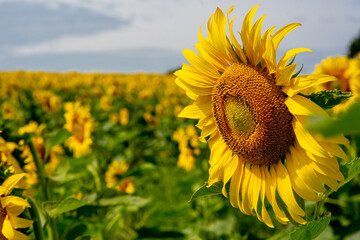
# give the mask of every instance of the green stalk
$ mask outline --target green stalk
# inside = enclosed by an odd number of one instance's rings
[[[40,217],[37,206],[34,200],[30,197],[28,197],[28,201],[31,206],[29,209],[33,222],[34,220],[33,226],[35,237],[38,240],[45,240],[44,233],[41,224]]]
[[[43,172],[43,167],[38,156],[37,151],[34,145],[31,140],[27,142],[29,143],[28,144],[31,152],[37,169],[37,174],[39,178],[39,180],[43,195],[45,201],[47,201],[49,200],[49,196],[46,184],[45,175],[44,170]]]
[[[41,163],[36,149],[30,138],[28,142],[35,164],[37,168],[37,174],[39,178],[39,182],[42,190],[44,201],[49,201],[50,199],[49,193],[48,190],[48,182],[47,180],[44,172],[42,163]],[[50,229],[51,235],[53,240],[57,240],[58,238],[57,228],[56,219],[51,217],[47,216],[49,223]]]

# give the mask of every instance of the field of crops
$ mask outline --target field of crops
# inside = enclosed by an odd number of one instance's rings
[[[198,140],[199,132],[194,126],[196,122],[175,117],[188,102],[183,91],[174,84],[174,75],[140,74],[97,74],[22,72],[0,73],[1,85],[1,139],[2,179],[10,172],[27,173],[24,183],[29,186],[23,194],[31,203],[32,208],[27,209],[21,216],[34,219],[34,208],[37,208],[47,239],[74,239],[80,236],[91,236],[95,239],[241,239],[286,238],[293,228],[279,224],[273,229],[268,228],[255,217],[241,214],[222,195],[202,197],[189,202],[194,191],[200,188],[208,178],[209,147]],[[325,229],[325,239],[335,239],[334,235],[345,236],[357,231],[360,227],[355,223],[360,221],[359,199],[360,189],[358,177],[354,181],[339,190],[325,206],[333,213],[333,224]],[[22,232],[28,232],[33,239],[35,225]],[[216,188],[213,193],[209,192],[204,195],[218,195]]]

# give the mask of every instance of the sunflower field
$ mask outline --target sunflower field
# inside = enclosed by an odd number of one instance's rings
[[[199,33],[198,53],[185,49],[184,54],[190,64],[184,64],[180,70],[166,74],[67,73],[32,72],[26,71],[0,72],[0,239],[187,239],[191,240],[206,239],[341,239],[350,240],[360,238],[360,98],[360,54],[356,52],[353,56],[332,56],[315,66],[314,74],[302,75],[294,60],[297,53],[311,50],[303,48],[289,50],[278,63],[274,56],[281,39],[299,25],[290,24],[272,35],[273,27],[261,35],[262,17],[252,25],[256,7],[245,18],[241,32],[241,43],[233,36],[232,22],[218,9],[209,20],[207,39]],[[230,30],[230,36],[226,37],[224,29],[222,23],[227,23]]]

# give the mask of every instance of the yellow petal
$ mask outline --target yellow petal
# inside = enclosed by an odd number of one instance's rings
[[[290,84],[290,80],[295,71],[296,67],[296,64],[292,64],[282,69],[278,69],[277,74],[276,81],[276,85],[281,86],[287,86]]]
[[[30,238],[30,237],[26,235],[21,232],[15,230],[14,233],[14,238],[11,240],[29,240]]]
[[[188,61],[200,72],[207,76],[215,78],[220,77],[220,74],[214,67],[201,57],[197,55],[194,51],[188,49],[184,49],[186,50],[183,50],[183,54]]]
[[[0,199],[1,201],[1,205],[4,209],[5,208],[10,204],[13,204],[19,206],[30,207],[30,205],[26,199],[23,199],[19,197],[15,196],[5,196],[7,197],[3,197]]]
[[[308,185],[303,182],[296,172],[296,170],[293,158],[292,159],[291,154],[288,154],[286,158],[287,167],[290,177],[291,183],[295,192],[301,197],[304,199],[311,201],[319,201],[320,199],[314,192],[313,190],[308,187]]]
[[[325,110],[324,110],[319,106],[315,103],[308,99],[300,95],[296,95],[292,97],[288,97],[285,102],[290,112],[295,115],[303,115],[307,116],[314,115],[318,115],[326,117],[328,117],[328,115]]]
[[[199,120],[199,121],[196,125],[196,127],[200,128],[198,129],[203,129],[203,127],[214,122],[214,120],[212,115],[210,115],[208,116],[203,118]]]
[[[296,49],[292,49],[286,52],[280,60],[278,64],[278,68],[284,68],[290,59],[297,54],[303,52],[313,52],[313,51],[307,48],[294,48]]]
[[[261,60],[263,51],[261,41],[261,30],[263,22],[266,16],[267,15],[264,15],[258,19],[255,23],[251,30],[250,35],[250,39],[252,39],[253,46],[254,52],[253,64],[253,65],[257,65]]]
[[[285,86],[282,90],[290,97],[308,88],[330,81],[335,81],[338,79],[335,77],[323,74],[312,74],[310,75],[305,75],[297,77],[291,79],[290,84],[289,86]]]
[[[230,58],[228,54],[229,46],[228,45],[226,33],[226,20],[225,16],[222,11],[218,8],[217,8],[213,18],[213,21],[211,23],[211,33],[209,37],[211,37],[215,48],[220,52],[222,56],[226,58],[230,62]]]
[[[280,29],[276,32],[274,34],[271,38],[270,40],[273,41],[274,45],[275,51],[276,52],[281,41],[288,33],[296,28],[302,24],[299,23],[293,23],[289,24]]]
[[[265,171],[268,171],[262,167],[260,168],[261,172],[261,188],[260,195],[262,207],[261,214],[262,214],[262,218],[265,224],[269,227],[274,228],[274,226],[270,217],[266,209],[265,204],[266,184],[267,186]]]
[[[14,230],[12,226],[8,215],[7,214],[4,220],[2,229],[2,233],[7,239],[11,239],[14,238]]]
[[[187,81],[182,80],[184,79],[177,78],[175,81],[176,84],[187,92],[189,92],[195,94],[196,96],[203,95],[211,95],[213,88],[213,86],[209,87],[202,87],[194,86],[193,82]],[[195,98],[196,100],[196,97]]]
[[[228,11],[227,13],[227,17],[229,25],[229,32],[231,41],[234,47],[234,49],[237,55],[243,63],[246,63],[246,57],[242,49],[242,48],[237,40],[234,35],[233,30],[233,23],[236,18],[235,16],[231,21],[230,23],[229,19],[229,15],[232,11],[234,7],[233,5]]]
[[[195,103],[193,104],[188,106],[183,109],[178,115],[178,117],[184,118],[197,119],[203,118],[211,114],[212,114],[211,105],[209,104],[195,104]]]
[[[209,88],[214,86],[216,79],[210,78],[203,74],[199,72],[193,67],[186,64],[183,64],[183,65],[182,69],[175,72],[174,75],[194,86],[205,88]]]
[[[199,44],[198,42],[200,48],[202,48],[205,53],[206,51],[207,57],[203,56],[205,60],[206,60],[214,65],[214,67],[223,72],[225,71],[225,70],[229,65],[226,60],[217,49],[213,46],[202,36],[201,31],[201,26],[198,33]],[[199,52],[200,52],[197,46],[196,46]]]
[[[298,144],[296,142],[295,147],[291,147],[291,157],[292,157],[294,161],[293,162],[295,171],[302,181],[306,184],[311,188],[319,192],[322,192],[327,191],[326,190],[322,184],[316,176],[317,176],[315,171],[314,171],[313,167],[310,163],[311,161]]]
[[[242,177],[243,167],[244,167],[243,162],[239,162],[239,163],[231,179],[230,186],[229,195],[231,205],[235,208],[237,208],[241,205],[241,201],[239,196],[240,192],[241,181]],[[240,161],[240,159],[237,159],[237,161]]]
[[[293,128],[297,139],[301,147],[318,156],[323,157],[329,157],[329,156],[328,152],[324,150],[308,131],[307,132],[299,121],[295,120],[294,122],[293,120]]]
[[[199,137],[200,141],[204,142],[204,143],[206,142],[205,137],[209,136],[211,134],[216,130],[217,130],[216,124],[214,123],[212,123],[204,127],[201,133],[201,136]]]
[[[251,191],[250,183],[251,173],[249,168],[249,164],[245,164],[244,170],[243,173],[243,181],[242,179],[241,184],[240,191],[241,189],[242,202],[241,209],[243,213],[247,215],[251,215],[251,209],[249,195]]]
[[[226,184],[230,179],[230,178],[234,176],[234,173],[237,168],[238,164],[238,159],[236,155],[231,156],[232,154],[230,150],[227,152],[231,153],[229,154],[230,162],[225,166],[224,167],[224,176],[222,192],[225,197],[228,197],[225,186]]]
[[[259,165],[253,165],[250,171],[251,171],[252,175],[252,179],[249,184],[251,188],[251,197],[250,197],[252,208],[255,212],[257,216],[260,221],[264,221],[263,220],[258,212],[258,202],[260,194],[261,186],[261,174]]]
[[[338,144],[322,142],[319,142],[320,146],[333,155],[345,160],[345,161],[349,161],[348,160],[346,153],[343,150]]]
[[[268,169],[264,169],[266,179],[266,183],[267,182],[265,191],[266,197],[271,205],[274,211],[275,215],[277,219],[280,223],[286,224],[289,220],[280,209],[277,203],[276,198],[276,185],[277,183],[276,178],[276,174],[272,175],[270,175],[270,173]]]
[[[12,216],[10,220],[14,229],[21,228],[26,228],[30,227],[33,223],[33,221],[31,220],[21,218],[17,217],[14,216],[13,218]]]
[[[6,196],[16,185],[25,175],[26,177],[26,173],[18,173],[20,174],[15,174],[6,179],[3,183],[2,186],[6,188],[8,190],[5,193]]]
[[[281,162],[280,160],[277,165],[277,166],[272,165],[271,168],[271,173],[277,176],[277,188],[279,195],[281,198],[285,203],[290,211],[290,210],[296,214],[300,216],[305,216],[305,212],[299,206],[294,196],[290,180],[289,175],[287,170]]]
[[[247,56],[251,62],[252,64],[254,61],[254,51],[250,37],[250,33],[253,19],[259,5],[257,5],[250,10],[245,17],[242,26],[241,33],[241,37],[245,51]]]

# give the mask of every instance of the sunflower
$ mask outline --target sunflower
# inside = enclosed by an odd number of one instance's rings
[[[327,74],[333,76],[337,78],[337,80],[332,82],[327,82],[317,86],[317,90],[331,90],[335,88],[340,90],[343,92],[352,92],[352,97],[346,101],[336,106],[332,109],[334,113],[344,111],[350,107],[353,103],[358,101],[360,97],[360,60],[356,58],[352,59],[345,56],[337,56],[335,57],[329,57],[316,66],[314,74]]]
[[[0,204],[1,202],[0,211],[0,228],[1,230],[0,235],[0,239],[7,239],[11,240],[16,239],[30,239],[30,237],[15,229],[22,228],[26,228],[30,227],[34,221],[18,217],[25,209],[26,207],[30,207],[30,205],[26,199],[21,198],[17,196],[12,196],[8,195],[12,190],[21,180],[26,174],[22,173],[20,174],[15,174],[6,179],[0,187]]]
[[[61,161],[61,156],[64,152],[63,148],[59,144],[52,147],[46,160],[45,157],[45,145],[44,140],[42,136],[43,131],[46,127],[46,124],[38,124],[37,122],[31,121],[30,123],[18,129],[19,134],[22,135],[26,133],[35,133],[35,136],[31,138],[33,144],[39,157],[40,161],[44,163],[44,167],[46,174],[52,175],[55,170]],[[19,145],[22,149],[21,157],[24,158],[24,162],[25,164],[24,169],[27,173],[26,178],[28,185],[32,185],[36,184],[38,180],[37,177],[37,170],[35,162],[29,146],[25,144],[22,140]]]
[[[232,206],[241,210],[244,214],[253,215],[270,227],[275,226],[265,205],[270,205],[278,221],[284,225],[292,219],[301,224],[305,223],[305,213],[296,200],[298,196],[305,200],[316,201],[320,200],[319,194],[326,191],[325,184],[334,190],[339,188],[338,182],[343,180],[336,157],[347,159],[346,155],[338,144],[347,144],[348,140],[342,136],[331,139],[324,139],[305,130],[309,115],[319,115],[327,117],[327,113],[320,107],[298,93],[318,84],[336,80],[334,77],[322,74],[294,76],[296,64],[289,61],[298,53],[311,50],[304,48],[298,48],[287,51],[277,63],[276,54],[280,41],[291,31],[301,24],[292,23],[273,33],[275,27],[271,27],[261,35],[261,27],[265,16],[260,17],[252,26],[253,18],[259,5],[256,5],[245,17],[241,31],[242,47],[233,33],[233,20],[228,20],[233,8],[228,9],[227,19],[219,8],[208,20],[207,29],[208,38],[204,38],[200,29],[198,35],[199,41],[195,46],[199,54],[191,50],[184,50],[183,54],[190,64],[184,64],[181,70],[175,72],[177,84],[186,91],[187,96],[193,100],[193,104],[185,107],[178,116],[184,118],[199,119],[197,126],[202,130],[200,140],[208,142],[211,152],[208,186],[220,181],[224,182],[222,192],[225,197],[229,197]],[[226,36],[228,23],[230,38]],[[224,187],[229,182],[229,191]],[[288,218],[284,212],[290,213]]]
[[[119,161],[121,162],[116,161],[112,161],[109,165],[108,169],[105,174],[105,178],[106,186],[109,188],[115,187],[116,190],[126,193],[131,194],[135,192],[135,186],[133,183],[132,178],[128,177],[122,179],[118,178],[125,173],[129,168],[129,165],[123,160]]]
[[[74,134],[74,135],[69,138],[64,144],[69,147],[69,149],[73,151],[75,157],[80,157],[89,154],[91,151],[91,147],[92,141],[91,136],[94,126],[94,120],[91,115],[89,106],[82,106],[80,102],[67,102],[64,107],[66,111],[64,115],[66,122],[64,126],[65,129]]]

